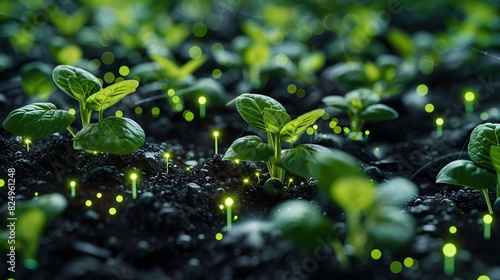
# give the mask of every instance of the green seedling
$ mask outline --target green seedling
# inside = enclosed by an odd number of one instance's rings
[[[493,215],[493,210],[488,193],[488,189],[497,186],[497,196],[495,204],[500,201],[500,141],[500,124],[486,123],[475,127],[470,136],[470,141],[468,147],[468,154],[472,160],[456,160],[449,163],[441,169],[436,178],[436,183],[441,183],[471,188],[479,190],[483,192],[487,205],[489,213]]]
[[[132,198],[135,199],[136,199],[137,195],[137,186],[136,188],[137,181],[137,177],[138,177],[136,173],[132,173],[130,176],[130,178],[132,181]]]
[[[446,243],[443,247],[442,252],[443,250],[444,260],[444,273],[448,276],[450,276],[454,274],[455,268],[455,256],[457,252],[456,246],[454,244],[450,243]]]
[[[483,220],[484,238],[485,240],[489,240],[491,237],[491,224],[493,221],[493,217],[489,214],[485,214],[487,215],[484,215],[482,220]]]
[[[293,145],[306,130],[309,127],[315,123],[326,112],[322,109],[317,109],[302,115],[292,120],[286,112],[285,108],[277,101],[270,97],[258,94],[247,94],[242,95],[235,99],[236,108],[242,117],[249,125],[258,130],[266,133],[267,137],[267,144],[260,137],[253,135],[240,138],[234,141],[223,157],[224,160],[237,160],[257,162],[265,162],[271,178],[268,184],[276,185],[275,180],[279,180],[282,187],[286,168],[280,167],[281,161],[295,161],[298,165],[303,164],[310,159],[305,151],[314,150],[321,146],[309,144],[303,144],[296,147]],[[285,150],[281,147],[283,141],[289,142],[289,149]]]
[[[76,183],[75,181],[71,181],[70,184],[71,196],[73,199],[76,195]]]
[[[219,133],[218,131],[214,131],[213,133],[214,139],[214,154],[217,155],[218,153],[218,139]]]
[[[90,73],[82,69],[66,65],[60,65],[53,70],[53,79],[56,85],[64,92],[79,102],[80,113],[82,128],[78,133],[74,133],[70,125],[74,122],[75,117],[67,111],[59,109],[52,103],[35,103],[21,107],[11,112],[3,122],[3,127],[10,133],[34,140],[47,137],[54,133],[67,129],[73,137],[73,145],[75,149],[116,154],[128,154],[136,151],[143,145],[145,138],[143,129],[131,119],[113,116],[104,118],[103,114],[105,110],[118,102],[137,88],[138,82],[134,80],[127,80],[109,86],[103,89],[98,79]],[[91,124],[91,116],[94,111],[98,112],[98,122]]]
[[[226,211],[227,219],[227,227],[228,231],[232,229],[232,207],[234,203],[234,201],[231,197],[227,197],[224,202],[225,206],[226,204],[227,212]]]
[[[311,205],[298,207],[291,211],[283,211],[283,209],[293,209],[287,204],[278,206],[273,215],[273,224],[281,232],[283,237],[302,247],[313,249],[318,245],[316,237],[329,237],[329,244],[336,253],[339,263],[346,269],[349,265],[349,256],[353,256],[362,262],[367,261],[373,249],[398,249],[405,245],[413,238],[415,231],[415,222],[411,215],[401,211],[400,206],[406,203],[417,191],[417,187],[407,179],[396,178],[376,186],[372,181],[366,178],[356,160],[349,155],[340,151],[323,148],[321,152],[314,154],[313,160],[297,169],[296,175],[316,178],[321,188],[330,194],[331,199],[345,211],[347,228],[346,238],[342,241],[331,223],[321,214],[320,209],[315,209]]]
[[[354,140],[363,141],[364,139],[362,131],[363,127],[366,122],[376,122],[392,120],[398,118],[398,113],[392,108],[383,104],[379,104],[380,100],[380,96],[373,91],[368,89],[359,89],[348,92],[345,97],[339,96],[327,96],[322,99],[323,103],[335,110],[345,112],[349,118],[350,126],[349,139]]]
[[[442,118],[437,118],[436,121],[436,135],[437,137],[441,137],[443,132],[444,119]]]
[[[15,254],[19,253],[25,267],[30,269],[34,269],[38,266],[37,257],[37,253],[41,237],[46,227],[58,216],[63,212],[67,205],[67,201],[63,195],[54,192],[54,194],[42,195],[30,200],[22,201],[16,201],[16,207],[15,218],[10,210],[11,206],[10,203],[5,205],[0,211],[7,222],[7,227],[0,230],[1,249],[7,251],[7,255],[12,254],[17,258]],[[15,239],[11,238],[15,235]]]

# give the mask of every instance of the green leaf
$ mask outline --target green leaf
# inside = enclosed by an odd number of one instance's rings
[[[56,84],[60,89],[71,97],[77,100],[83,104],[87,98],[94,93],[102,89],[102,86],[98,79],[92,74],[82,69],[75,67],[67,65],[58,65],[53,71],[52,75],[53,79]]]
[[[375,248],[395,250],[402,247],[409,243],[414,237],[416,230],[416,224],[412,216],[405,212],[401,212],[400,208],[389,206],[379,208],[374,212],[369,214],[366,219],[366,227],[369,239]]]
[[[325,70],[325,74],[326,78],[340,83],[349,86],[357,87],[364,84],[364,65],[359,62],[346,62],[344,63],[339,63]]]
[[[25,93],[33,99],[37,101],[46,101],[50,96],[50,95],[56,91],[56,87],[53,82],[51,77],[52,71],[52,67],[45,63],[39,62],[31,62],[22,66],[21,70],[22,86]]]
[[[34,103],[14,110],[7,116],[3,123],[3,128],[13,134],[28,138],[32,140],[47,137],[54,133],[62,131],[72,123],[75,119],[75,117],[64,110],[57,109],[56,106],[50,103]]]
[[[357,89],[349,92],[345,94],[345,99],[351,111],[355,113],[362,111],[365,108],[373,104],[380,102],[380,98],[378,94],[371,90],[363,88],[364,89]]]
[[[334,201],[347,212],[358,213],[369,209],[375,203],[376,197],[375,188],[370,180],[365,177],[344,177],[334,181],[330,188],[330,194],[333,200]]]
[[[294,142],[305,132],[307,128],[315,123],[318,119],[324,115],[325,111],[324,109],[317,109],[310,112],[306,113],[287,123],[282,129],[280,133],[282,140],[289,142]]]
[[[454,185],[472,188],[480,190],[488,189],[494,187],[497,182],[495,174],[479,166],[473,162],[468,160],[456,160],[449,163],[441,169],[436,178],[436,183],[441,183]]]
[[[251,67],[255,67],[260,68],[264,67],[268,65],[271,57],[271,49],[267,43],[263,42],[254,42],[250,47],[245,50],[243,56],[245,63]]]
[[[412,182],[406,179],[402,178],[396,178],[389,181],[383,183],[377,186],[377,206],[401,206],[407,203],[409,199],[418,193],[418,189],[416,185]]]
[[[83,149],[91,151],[104,152],[114,154],[129,154],[135,152],[144,144],[145,136],[143,129],[138,124],[132,120],[127,118],[113,117],[109,117],[99,122],[88,125],[78,132],[74,140],[76,149]]]
[[[397,111],[386,105],[382,104],[372,104],[374,105],[370,105],[363,110],[359,113],[360,118],[364,119],[366,121],[376,122],[396,119],[400,115],[398,115]]]
[[[298,67],[301,72],[306,73],[310,73],[315,72],[323,68],[326,58],[324,53],[317,51],[307,55],[299,61]]]
[[[168,76],[177,76],[180,71],[180,67],[177,64],[177,63],[166,57],[154,54],[150,54],[150,58],[161,66]]]
[[[320,209],[315,208],[311,203],[301,200],[294,200],[281,203],[272,210],[272,223],[274,228],[280,232],[282,237],[288,240],[294,244],[303,248],[310,249],[314,249],[318,247],[317,239],[320,238],[324,240],[333,232],[332,224],[322,215]]]
[[[202,56],[201,57],[194,59],[191,60],[187,62],[183,65],[180,68],[179,76],[182,78],[184,78],[192,74],[206,62],[206,57]]]
[[[95,93],[87,98],[85,105],[86,109],[97,111],[103,111],[108,108],[119,102],[123,98],[129,94],[135,91],[139,84],[139,82],[135,80],[126,80],[114,84],[107,87]]]
[[[307,175],[318,180],[319,186],[329,191],[330,187],[333,183],[335,181],[343,177],[358,177],[356,176],[365,177],[364,173],[358,163],[356,159],[349,154],[340,150],[330,149],[330,153],[324,153],[318,154],[313,164],[309,170],[312,175]]]
[[[273,147],[267,143],[263,143],[262,139],[257,136],[252,135],[239,138],[235,141],[233,143],[226,152],[222,160],[233,160],[237,159],[245,161],[250,161],[254,162],[265,161],[272,157],[275,152]]]
[[[319,145],[311,144],[301,144],[291,149],[285,150],[282,154],[280,159],[277,164],[285,169],[290,172],[302,177],[312,177],[316,174],[317,166],[321,163],[317,161],[324,159],[321,155],[329,155],[334,156],[330,149],[324,147]]]
[[[490,156],[491,162],[496,172],[497,176],[500,174],[500,147],[496,146],[491,146],[490,151]]]
[[[239,96],[236,100],[236,106],[237,110],[245,121],[251,126],[260,131],[266,132],[266,126],[264,118],[264,111],[266,108],[270,109],[274,109],[279,111],[286,112],[285,108],[277,101],[274,99],[265,95],[245,93]]]
[[[290,122],[291,118],[290,117],[286,112],[279,110],[274,109],[266,108],[263,113],[265,125],[266,125],[266,131],[269,131],[273,133],[278,134],[281,130],[283,126],[289,122]]]
[[[493,166],[491,162],[490,154],[490,150],[491,146],[500,146],[500,124],[487,123],[481,124],[474,128],[472,132],[470,137],[470,141],[468,147],[468,152],[471,159],[476,163],[481,166],[491,170],[494,170]]]
[[[331,107],[336,110],[344,112],[349,112],[349,105],[343,96],[338,96],[332,95],[334,96],[327,96],[322,99],[322,102],[326,105]]]

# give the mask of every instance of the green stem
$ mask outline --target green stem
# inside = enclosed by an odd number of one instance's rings
[[[79,103],[81,119],[82,123],[82,127],[86,127],[90,123],[91,111],[86,109],[84,105],[85,104],[81,102]]]
[[[100,110],[99,113],[99,121],[102,121],[103,119],[103,110]]]
[[[496,173],[497,181],[497,185],[496,198],[500,198],[500,175],[497,171]]]
[[[337,259],[342,269],[344,269],[344,270],[348,268],[350,264],[349,261],[349,259],[346,254],[343,246],[342,245],[342,244],[338,238],[336,234],[331,242],[331,245],[336,254]]]
[[[482,189],[483,193],[484,194],[488,209],[489,213],[489,214],[493,215],[493,212],[491,204],[488,193],[488,190],[486,189]]]
[[[70,126],[66,127],[66,128],[73,137],[76,137],[76,134],[75,134]]]

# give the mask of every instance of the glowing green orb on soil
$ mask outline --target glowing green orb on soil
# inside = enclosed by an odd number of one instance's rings
[[[442,128],[444,123],[444,119],[442,118],[437,118],[436,121],[436,136],[438,137],[442,136]]]
[[[234,200],[230,197],[227,197],[224,202],[225,206],[226,204],[227,212],[227,227],[228,231],[232,229],[232,205],[234,204]]]
[[[444,260],[444,273],[448,276],[449,276],[453,275],[454,271],[454,256],[456,255],[457,251],[457,250],[454,244],[450,243],[446,243],[443,247],[442,252],[443,250]]]
[[[491,224],[493,221],[493,217],[489,214],[487,214],[483,216],[484,234],[484,238],[485,240],[489,240],[491,237]]]
[[[215,236],[216,240],[220,241],[221,240],[223,239],[223,234],[221,233],[217,233]]]
[[[29,152],[30,151],[30,147],[31,141],[30,139],[25,139],[24,142],[26,146],[27,151]]]
[[[215,153],[213,154],[217,155],[218,153],[218,143],[217,138],[218,140],[219,133],[218,131],[214,131],[213,134],[215,141]]]
[[[74,198],[76,195],[76,183],[75,181],[71,181],[70,184],[71,193],[71,197]]]
[[[96,195],[96,197],[100,199],[101,197],[102,199],[102,193],[98,192]]]
[[[258,181],[259,184],[260,182],[260,174],[261,173],[257,172],[255,174]]]
[[[467,92],[466,92],[464,96],[465,102],[465,113],[467,114],[471,114],[473,113],[475,96],[473,92],[469,91]]]
[[[130,177],[132,181],[132,195],[133,199],[136,199],[137,195],[137,190],[136,185],[137,175],[136,173],[132,173],[130,176]]]
[[[198,98],[199,108],[200,119],[201,118],[205,118],[206,114],[206,110],[205,105],[207,101],[206,97],[202,96]]]

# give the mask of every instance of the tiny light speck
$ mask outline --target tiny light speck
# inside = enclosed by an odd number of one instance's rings
[[[2,179],[0,179],[0,187],[3,187],[5,185],[5,181]]]
[[[136,173],[132,173],[130,177],[132,180],[136,180],[137,178],[137,174]]]
[[[88,207],[92,206],[92,201],[90,200],[86,200],[85,205]]]
[[[100,192],[96,194],[97,199],[98,198],[102,198],[102,192],[101,194]]]
[[[450,226],[449,231],[451,234],[455,234],[457,232],[457,228],[454,226]]]
[[[116,201],[119,203],[121,203],[123,200],[123,196],[121,195],[117,195],[116,197]]]
[[[220,241],[220,239],[221,241],[223,237],[222,233],[217,233],[215,236],[216,240]]]
[[[232,206],[234,202],[234,200],[230,197],[229,197],[225,199],[225,205],[228,206]]]
[[[113,207],[109,209],[109,214],[111,215],[115,215],[117,211],[116,208]]]

